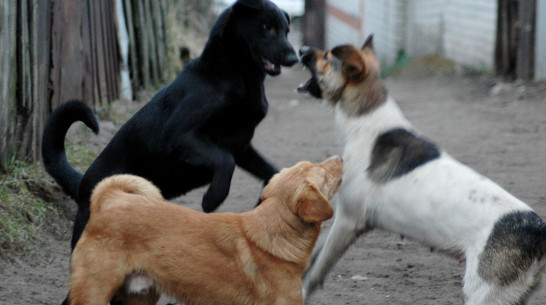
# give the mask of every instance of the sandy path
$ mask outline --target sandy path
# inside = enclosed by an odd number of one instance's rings
[[[425,78],[419,79],[397,78],[386,81],[387,87],[399,102],[408,117],[422,132],[445,148],[451,155],[493,179],[536,209],[541,217],[546,218],[546,90],[542,87],[517,94],[512,92],[494,96],[488,94],[490,82],[486,80],[467,79]],[[326,281],[325,286],[310,298],[308,304],[462,304],[461,283],[463,268],[457,261],[439,254],[409,240],[401,240],[399,236],[381,231],[374,231],[356,242],[334,268]],[[280,77],[267,79],[266,91],[270,104],[269,114],[257,130],[253,144],[278,167],[290,166],[301,160],[319,161],[340,151],[334,142],[332,110],[323,103],[297,94],[293,89],[307,78],[307,73],[296,68],[284,70]],[[48,234],[51,230],[46,226],[43,233],[44,243],[30,256],[24,257],[14,264],[0,263],[0,304],[59,304],[66,292],[69,248],[68,235]],[[261,183],[242,171],[236,170],[230,195],[219,211],[243,212],[252,208],[261,190]],[[176,201],[199,210],[203,190],[196,190]],[[529,304],[546,304],[546,288],[541,287]],[[324,225],[323,239],[331,223]],[[360,280],[351,279],[359,274]],[[538,95],[529,93],[539,91]]]

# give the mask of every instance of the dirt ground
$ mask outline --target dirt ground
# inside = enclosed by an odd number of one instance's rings
[[[407,116],[422,132],[445,148],[451,155],[489,177],[532,206],[542,218],[546,218],[546,84],[528,84],[497,86],[490,92],[495,83],[491,78],[417,77],[411,74],[405,76],[386,79],[386,87],[397,100]],[[426,247],[391,233],[376,230],[358,240],[339,261],[327,278],[323,289],[318,291],[308,300],[309,304],[462,304],[461,285],[463,266],[455,260],[438,253],[433,253]],[[266,92],[270,105],[269,114],[257,129],[253,144],[278,167],[288,167],[302,160],[320,161],[333,154],[341,154],[334,135],[332,109],[323,102],[300,95],[295,91],[296,86],[308,78],[308,74],[299,67],[284,69],[282,76],[266,79]],[[43,227],[42,238],[30,254],[11,262],[0,261],[0,304],[60,304],[67,291],[70,224],[51,220],[51,224]],[[230,195],[218,212],[244,212],[252,208],[261,190],[261,182],[238,169],[234,176]],[[103,147],[118,127],[114,123],[102,121],[102,135],[97,138],[91,133],[83,139]],[[198,189],[175,201],[199,210],[203,189]],[[529,304],[546,304],[546,287],[540,287]],[[323,225],[322,241],[332,222]],[[126,111],[133,111],[137,106],[129,104]],[[63,203],[73,209],[73,202]],[[169,299],[162,299],[159,304],[165,304]],[[75,135],[83,129],[76,128]]]

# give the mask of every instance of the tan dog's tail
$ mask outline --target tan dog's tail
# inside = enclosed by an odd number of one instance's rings
[[[159,189],[149,181],[141,177],[133,175],[124,174],[122,175],[116,175],[103,179],[94,189],[91,196],[91,212],[95,213],[101,210],[104,201],[111,196],[122,193],[146,196],[160,200],[164,200]]]

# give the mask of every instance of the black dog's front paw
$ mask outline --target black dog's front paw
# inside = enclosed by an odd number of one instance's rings
[[[227,196],[227,194],[223,195],[216,192],[211,192],[209,188],[209,191],[208,191],[204,194],[202,204],[202,208],[205,213],[210,213],[216,210],[225,199]]]
[[[259,197],[255,206],[255,207],[259,206],[262,202],[262,201],[261,197]]]
[[[255,206],[255,207],[259,206],[262,203],[261,194],[258,198],[257,202]],[[265,188],[269,182],[270,179],[267,179],[267,180],[263,182],[263,183],[262,192],[264,187]]]
[[[210,213],[217,209],[219,205],[219,203],[210,203],[203,201],[202,204],[202,208],[205,213]]]

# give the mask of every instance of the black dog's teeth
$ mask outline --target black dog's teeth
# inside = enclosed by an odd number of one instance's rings
[[[264,58],[262,58],[262,63],[263,61],[265,71],[269,74],[272,75],[276,75],[280,74],[281,70],[281,68],[279,64],[275,64],[268,60]]]

